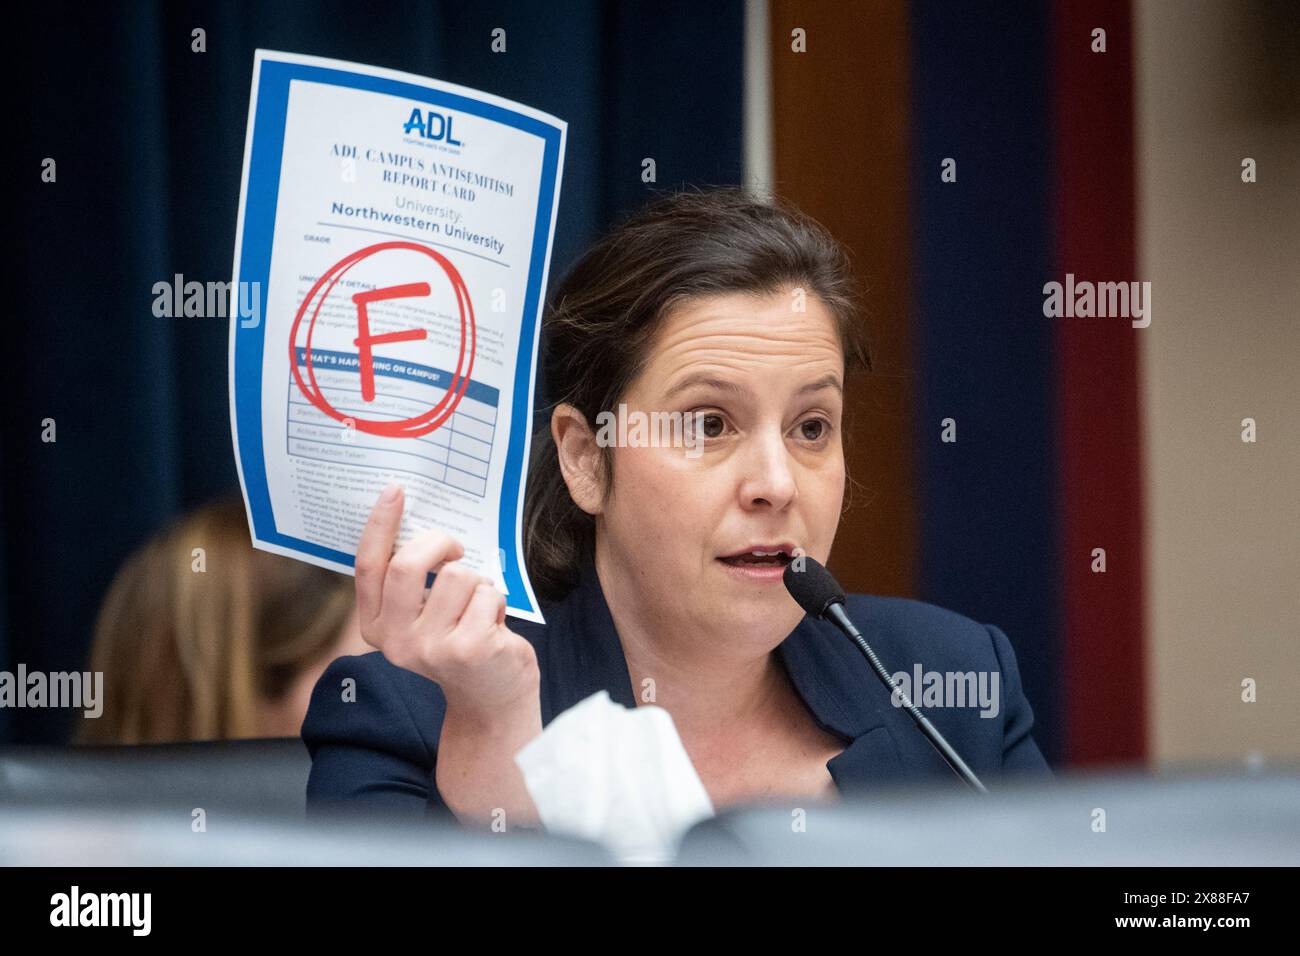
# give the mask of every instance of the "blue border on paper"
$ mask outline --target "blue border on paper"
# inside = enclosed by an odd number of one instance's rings
[[[262,374],[269,278],[290,82],[294,79],[388,94],[469,114],[507,125],[543,139],[544,150],[532,249],[528,270],[499,518],[499,549],[516,556],[516,512],[525,469],[524,446],[532,419],[528,406],[534,344],[559,166],[561,128],[504,107],[402,81],[310,65],[264,58],[260,64],[240,251],[240,281],[259,283],[263,321],[254,328],[245,328],[235,318],[234,367],[235,418],[241,466],[256,539],[347,566],[354,566],[355,556],[284,534],[276,528],[267,484],[261,418]],[[509,560],[504,571],[510,609],[539,612],[529,601],[517,560]]]

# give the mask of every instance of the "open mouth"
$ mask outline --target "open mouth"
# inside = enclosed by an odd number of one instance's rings
[[[726,564],[737,567],[782,567],[789,564],[792,559],[790,551],[783,549],[769,551],[756,550],[720,558]]]

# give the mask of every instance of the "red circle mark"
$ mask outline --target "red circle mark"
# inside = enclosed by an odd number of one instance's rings
[[[335,264],[316,281],[297,311],[289,336],[289,354],[291,371],[302,394],[319,410],[331,418],[345,424],[350,421],[357,431],[389,437],[418,437],[440,428],[453,414],[463,397],[470,379],[476,350],[476,326],[469,294],[463,278],[451,262],[438,252],[418,244],[398,241],[375,244],[356,251]],[[461,328],[458,362],[451,383],[441,401],[431,409],[415,417],[399,420],[368,420],[346,416],[330,405],[316,381],[312,362],[311,339],[320,309],[336,283],[357,263],[380,252],[399,249],[421,253],[433,259],[447,275],[457,299]],[[328,285],[318,299],[307,326],[304,362],[309,382],[304,381],[297,362],[296,345],[300,325],[309,304],[328,280]],[[465,364],[467,337],[469,357],[468,367],[462,368]]]

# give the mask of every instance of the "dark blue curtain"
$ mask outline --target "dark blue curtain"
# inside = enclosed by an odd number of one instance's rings
[[[741,178],[742,2],[455,2],[137,3],[24,5],[10,29],[12,82],[19,84],[16,152],[20,175],[11,245],[17,295],[6,321],[6,401],[0,457],[0,669],[67,670],[84,668],[95,611],[120,561],[171,516],[236,485],[227,399],[227,323],[219,318],[155,318],[152,285],[178,274],[201,281],[230,279],[253,50],[261,48],[334,57],[431,76],[512,98],[568,120],[569,136],[551,274],[553,282],[611,220],[645,201],[651,192],[693,184],[737,184]],[[71,724],[67,712],[0,709],[0,740],[61,741]],[[658,183],[641,182],[642,158],[656,159]],[[56,160],[57,182],[40,182],[41,162]],[[506,30],[506,53],[491,52],[491,31]],[[191,32],[205,29],[207,52],[191,52]],[[56,441],[41,441],[44,420],[54,419]]]
[[[937,0],[918,0],[912,5],[916,312],[914,328],[917,398],[918,597],[1002,628],[1016,647],[1020,674],[1036,718],[1035,737],[1049,762],[1064,759],[1060,662],[1062,653],[1057,523],[1053,329],[1041,318],[1042,285],[1053,264],[1051,9],[1035,0],[992,0],[956,5]],[[940,161],[947,156],[957,159],[959,186],[940,181]],[[940,421],[956,419],[957,443],[940,443]]]

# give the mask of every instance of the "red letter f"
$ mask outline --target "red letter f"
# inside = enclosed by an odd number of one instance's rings
[[[371,402],[375,397],[375,388],[373,366],[373,345],[378,344],[406,341],[423,340],[428,336],[426,330],[410,330],[371,336],[369,329],[367,303],[391,299],[426,296],[431,293],[428,283],[413,283],[403,285],[377,289],[356,294],[352,298],[357,308],[359,335],[353,342],[359,347],[359,355],[362,395],[364,401]]]

